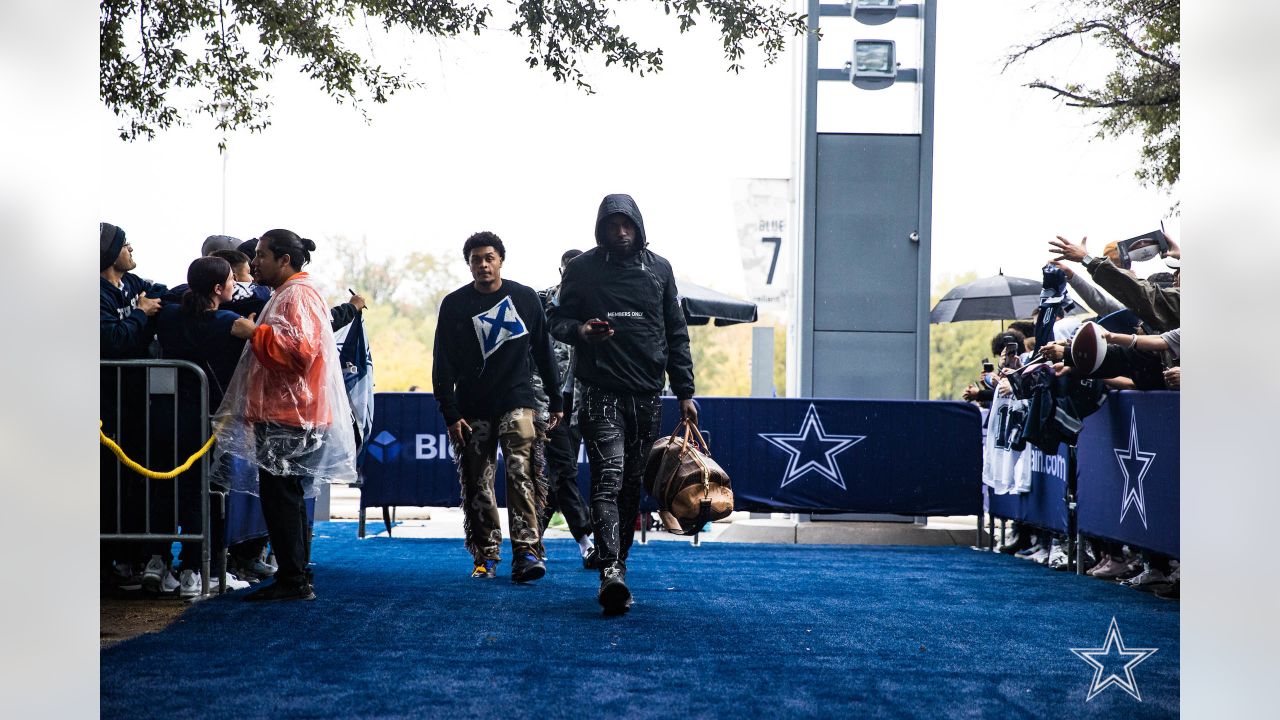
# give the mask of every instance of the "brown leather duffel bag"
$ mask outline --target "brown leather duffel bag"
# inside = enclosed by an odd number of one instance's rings
[[[645,488],[658,504],[660,518],[668,532],[684,535],[694,535],[708,522],[726,517],[733,511],[733,495],[730,480],[726,472],[713,460],[705,439],[694,423],[682,418],[669,437],[657,439],[650,451],[645,468]]]

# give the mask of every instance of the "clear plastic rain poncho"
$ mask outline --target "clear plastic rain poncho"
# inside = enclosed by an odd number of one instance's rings
[[[350,408],[327,306],[306,273],[297,273],[276,290],[259,315],[252,339],[247,343],[222,402],[212,419],[217,439],[212,460],[215,480],[238,491],[258,494],[258,467],[275,475],[303,476],[306,497],[315,496],[321,482],[355,482],[356,445]]]

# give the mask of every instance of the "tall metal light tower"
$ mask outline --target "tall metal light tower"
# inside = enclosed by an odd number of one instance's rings
[[[800,396],[819,397],[926,399],[928,395],[930,265],[936,0],[905,4],[892,0],[855,0],[845,5],[809,0],[809,24],[815,30],[825,18],[829,30],[854,31],[853,43],[834,46],[848,51],[844,67],[821,68],[818,38],[810,34],[806,49],[803,82],[800,177],[801,181],[797,354]],[[846,132],[848,125],[869,124],[858,115],[860,104],[897,83],[915,83],[918,125],[905,132]],[[899,68],[898,42],[875,37],[873,29],[894,21],[913,23],[919,28],[919,68]],[[835,122],[820,123],[820,103],[854,109]],[[839,41],[827,32],[824,55]]]

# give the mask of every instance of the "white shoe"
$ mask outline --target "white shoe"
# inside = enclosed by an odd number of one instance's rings
[[[1154,589],[1150,586],[1170,584],[1171,580],[1164,573],[1159,570],[1152,567],[1148,564],[1141,573],[1134,577],[1121,582],[1123,586],[1140,589]]]
[[[178,579],[172,571],[167,571],[161,583],[160,590],[163,594],[171,594],[177,591],[180,587],[180,583]]]
[[[244,589],[251,586],[249,582],[239,579],[233,574],[227,572],[227,591],[232,591]],[[219,577],[215,576],[211,578],[210,589],[211,593],[218,591],[220,587]]]
[[[1058,570],[1064,570],[1068,568],[1069,564],[1069,559],[1065,549],[1065,545],[1055,540],[1052,544],[1048,557],[1048,565],[1051,569]]]
[[[178,593],[180,598],[190,598],[198,596],[201,592],[201,577],[200,572],[187,569],[181,571],[179,579],[179,585]]]
[[[162,587],[167,575],[171,575],[168,567],[160,555],[153,555],[146,565],[142,577],[141,584],[144,590],[153,594],[162,592]]]
[[[1047,562],[1050,555],[1050,548],[1043,546],[1041,546],[1035,553],[1028,556],[1024,559],[1043,565]]]

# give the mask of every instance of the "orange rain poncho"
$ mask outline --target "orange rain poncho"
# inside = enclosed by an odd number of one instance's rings
[[[223,469],[259,467],[273,474],[304,476],[317,482],[307,483],[306,494],[312,497],[318,490],[318,482],[355,482],[356,447],[351,412],[326,305],[306,272],[298,272],[277,288],[261,312],[252,339],[247,343],[222,402],[213,419],[217,437],[212,466],[230,474],[231,488],[257,494],[257,473]]]

